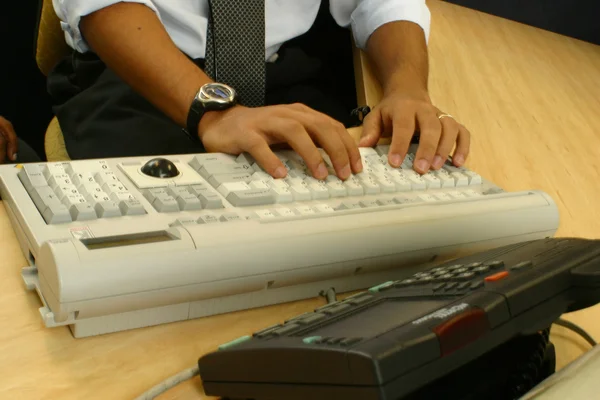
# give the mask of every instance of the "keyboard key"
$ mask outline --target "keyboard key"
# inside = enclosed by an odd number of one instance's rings
[[[61,204],[52,204],[43,211],[43,217],[47,224],[53,224],[68,223],[72,221],[71,215],[69,211],[65,205]]]
[[[411,191],[412,187],[411,183],[401,172],[397,170],[392,170],[388,175],[395,184],[396,186],[396,191]]]
[[[218,188],[222,185],[226,183],[235,182],[239,183],[246,182],[250,182],[252,179],[251,174],[243,172],[244,173],[224,174],[216,174],[209,177],[208,181],[213,187]]]
[[[304,183],[301,179],[300,183],[294,184],[290,184],[290,191],[292,194],[294,201],[310,201],[312,198],[312,193]],[[301,178],[296,178],[299,179]]]
[[[232,212],[233,213],[228,213],[221,215],[219,219],[221,222],[225,222],[240,221],[242,220],[240,216],[236,213]]]
[[[293,195],[288,184],[282,180],[274,180],[266,182],[269,187],[271,192],[274,196],[274,202],[279,204],[284,203],[290,203],[294,201]]]
[[[309,206],[299,206],[301,207],[297,207],[296,209],[300,215],[308,216],[309,215],[315,215],[316,213],[316,211],[312,208]]]
[[[437,189],[441,188],[441,180],[431,172],[426,174],[422,175],[422,179],[424,180],[426,184],[428,189]]]
[[[364,208],[369,208],[378,207],[380,206],[376,200],[363,200],[359,202],[360,206]]]
[[[57,205],[62,203],[60,201],[53,189],[48,186],[41,186],[39,187],[33,187],[29,193],[34,203],[40,212],[42,212],[51,205]]]
[[[108,184],[121,184],[120,180],[117,177],[114,173],[109,171],[103,170],[103,171],[95,173],[94,177],[96,182],[101,185]]]
[[[345,201],[339,204],[335,209],[336,211],[340,211],[352,209],[358,209],[362,208],[359,202],[355,201]]]
[[[420,194],[422,195],[418,195],[418,198],[423,201],[429,203],[440,201],[437,198],[430,194]]]
[[[79,186],[78,187],[78,191],[84,196],[96,194],[104,194],[104,192],[100,186],[100,185],[94,182],[90,183],[89,182],[85,182],[85,183]]]
[[[330,197],[328,189],[324,181],[318,180],[312,177],[309,177],[303,180],[306,186],[311,193],[313,199],[317,200],[322,199],[327,199]]]
[[[375,180],[379,186],[382,193],[392,193],[396,191],[396,186],[395,182],[391,180],[389,176],[382,172],[375,174]]]
[[[181,226],[183,227],[191,225],[196,225],[197,223],[197,219],[193,217],[187,217],[183,218],[179,218],[174,222],[169,225],[172,227]]]
[[[41,167],[42,173],[42,175],[47,179],[54,175],[61,175],[68,174],[66,173],[64,165],[60,164],[59,164],[52,163],[44,165],[42,169]]]
[[[87,173],[80,173],[72,175],[71,174],[71,178],[73,182],[76,186],[79,186],[87,184],[98,184],[90,172],[85,172]]]
[[[165,194],[166,195],[157,196],[152,203],[153,207],[159,212],[163,213],[176,212],[180,211],[179,205],[177,201],[172,197]]]
[[[188,192],[187,192],[175,198],[178,204],[180,210],[184,211],[188,211],[199,210],[203,208],[201,202],[198,197]]]
[[[165,189],[167,193],[171,196],[175,198],[182,196],[192,195],[193,194],[189,191],[187,186],[172,186],[174,187],[169,187]],[[196,194],[192,196],[196,197]]]
[[[73,183],[69,175],[65,174],[59,174],[57,175],[53,175],[48,178],[48,186],[52,187],[53,188],[64,185],[73,185]]]
[[[396,205],[397,203],[392,199],[378,199],[377,202],[377,204],[381,206],[385,206]]]
[[[199,217],[197,221],[198,224],[207,224],[219,222],[219,220],[216,216],[209,214],[204,214]]]
[[[202,208],[207,209],[220,209],[224,207],[222,200],[216,193],[209,192],[198,195],[198,199],[201,201]]]
[[[318,204],[313,207],[313,209],[318,213],[332,213],[336,211],[330,206],[326,204]]]
[[[199,174],[206,179],[209,179],[211,176],[216,175],[234,174],[243,173],[247,173],[252,170],[251,164],[239,163],[231,163],[208,163],[201,167],[198,171]]]
[[[94,220],[98,218],[94,209],[90,204],[86,203],[78,203],[80,204],[75,204],[68,208],[71,215],[72,221],[77,221]]]
[[[118,204],[112,201],[106,201],[95,204],[94,208],[96,213],[99,218],[105,218],[120,217],[122,214]]]
[[[72,185],[67,185],[63,186],[54,188],[54,191],[58,199],[62,202],[63,198],[68,195],[80,195],[80,194],[76,187]]]
[[[239,191],[230,193],[227,197],[227,201],[228,201],[234,206],[239,207],[256,206],[274,204],[275,202],[275,195],[271,190],[255,189],[245,191]]]
[[[446,170],[442,169],[433,172],[433,174],[440,180],[442,189],[443,188],[450,188],[455,186],[455,180]]]
[[[122,214],[123,215],[131,216],[136,215],[142,215],[147,214],[143,206],[139,200],[123,200],[118,203]]]
[[[226,198],[232,193],[237,192],[249,191],[253,189],[245,182],[228,182],[220,185],[217,190],[220,194]]]
[[[113,201],[118,202],[125,200],[133,200],[135,199],[133,195],[129,192],[112,192],[109,197],[113,200]]]
[[[264,209],[266,210],[258,210],[253,213],[253,217],[255,218],[262,219],[270,219],[277,218],[277,214],[270,210]]]
[[[458,274],[455,278],[462,281],[466,280],[470,280],[476,276],[476,274],[472,272],[463,272],[465,273]]]
[[[352,176],[347,180],[344,183],[348,196],[360,196],[364,195],[364,189],[360,182],[356,177]]]
[[[375,178],[369,174],[363,172],[356,175],[362,186],[364,190],[365,195],[375,194],[379,194],[381,191],[381,189]]]
[[[290,208],[278,208],[273,210],[273,214],[274,212],[277,216],[286,217],[294,217],[298,215],[299,215],[298,211]]]
[[[29,164],[25,164],[22,169],[18,173],[18,177],[28,192],[31,188],[36,187],[48,186],[46,179],[42,174],[41,169],[38,165]]]
[[[346,188],[341,180],[335,176],[329,175],[326,179],[326,186],[329,192],[331,198],[343,197],[347,197],[347,192]]]

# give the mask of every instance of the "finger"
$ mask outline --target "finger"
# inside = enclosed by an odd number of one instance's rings
[[[359,144],[360,147],[372,147],[376,145],[380,138],[383,130],[382,117],[380,110],[376,108],[368,114],[365,118],[363,122],[363,129],[361,137]]]
[[[343,180],[348,179],[352,173],[353,167],[350,163],[356,164],[360,159],[360,155],[357,147],[343,125],[326,115],[308,108],[300,112],[293,111],[290,117],[301,123],[312,139],[322,147],[330,158],[333,167],[338,177]],[[346,143],[342,137],[347,136],[349,140]],[[354,148],[352,151],[348,148]]]
[[[435,170],[439,170],[443,166],[455,145],[459,132],[459,125],[453,118],[441,118],[442,131],[441,138],[439,142],[437,152],[432,163],[432,168]]]
[[[390,165],[396,168],[401,166],[405,158],[409,148],[411,140],[415,132],[415,115],[413,111],[405,110],[400,110],[394,115],[393,122],[393,132],[388,157],[388,161]]]
[[[2,164],[5,162],[6,158],[6,149],[7,143],[5,138],[3,134],[1,132],[0,134],[0,164]]]
[[[16,160],[16,156],[18,149],[18,140],[13,126],[11,122],[0,116],[0,130],[3,132],[7,142],[6,149],[6,153],[4,152],[2,153],[8,155],[9,158],[14,161]]]
[[[458,167],[463,166],[469,154],[470,150],[471,139],[471,135],[467,128],[459,124],[459,131],[457,139],[456,148],[453,157],[453,161],[454,165]]]
[[[417,120],[419,124],[420,132],[420,140],[414,163],[414,169],[419,173],[424,174],[428,172],[430,168],[437,150],[441,135],[442,129],[441,122],[433,112],[423,111],[417,113]]]
[[[342,128],[339,134],[348,154],[353,173],[357,174],[363,172],[363,166],[361,157],[360,152],[357,146],[355,141],[342,124]]]
[[[324,180],[328,175],[328,171],[325,162],[318,149],[303,125],[295,119],[283,118],[272,118],[265,127],[269,133],[282,140],[286,141],[299,156],[304,160],[312,175],[317,179]]]
[[[280,159],[276,156],[264,138],[258,134],[248,134],[245,139],[244,143],[242,145],[242,150],[250,154],[265,171],[276,179],[283,179],[287,174],[287,170]]]
[[[312,121],[308,120],[303,122],[311,138],[323,148],[329,157],[336,174],[339,178],[344,180],[350,177],[352,170],[350,163],[350,158],[347,147],[342,139],[342,133],[338,126],[333,121],[325,120]]]

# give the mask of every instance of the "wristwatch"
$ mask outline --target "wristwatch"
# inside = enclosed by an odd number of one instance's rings
[[[237,92],[231,87],[222,83],[209,83],[202,86],[196,95],[190,107],[187,120],[187,127],[185,131],[188,136],[194,140],[199,140],[198,135],[198,127],[203,116],[206,112],[213,111],[218,111],[225,110],[232,107],[237,104]]]

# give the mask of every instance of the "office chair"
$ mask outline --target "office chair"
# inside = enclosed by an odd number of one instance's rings
[[[47,76],[51,70],[70,50],[64,39],[64,34],[61,28],[59,19],[55,13],[51,0],[42,0],[39,12],[36,47],[36,58],[37,64],[42,73]],[[381,87],[373,74],[369,60],[364,53],[354,46],[354,70],[358,104],[373,107],[381,99],[382,93]],[[48,126],[45,136],[44,144],[47,160],[51,162],[68,161],[70,158],[66,148],[64,138],[58,121],[55,116]],[[360,136],[362,129],[358,127],[348,130],[357,141]]]
[[[36,39],[36,60],[38,67],[43,74],[47,76],[51,70],[62,58],[68,54],[69,48],[64,39],[64,34],[61,28],[59,20],[54,11],[52,0],[43,0],[40,5],[38,16],[38,25]],[[45,153],[48,161],[56,162],[69,160],[62,132],[58,121],[55,116],[50,123],[47,129],[44,140]]]

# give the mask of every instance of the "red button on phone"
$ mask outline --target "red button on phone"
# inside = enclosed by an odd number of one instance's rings
[[[493,282],[506,278],[509,274],[509,272],[507,271],[503,271],[493,275],[487,276],[484,280],[487,282]]]

